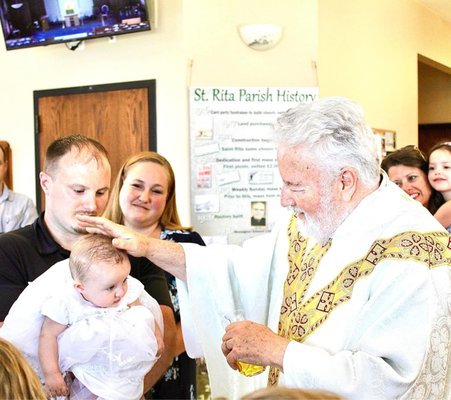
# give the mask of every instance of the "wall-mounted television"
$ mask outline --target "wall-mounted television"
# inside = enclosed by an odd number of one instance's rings
[[[101,37],[111,37],[117,35],[150,30],[150,12],[146,0],[0,0],[0,18],[7,51],[8,50],[70,42],[76,42]]]

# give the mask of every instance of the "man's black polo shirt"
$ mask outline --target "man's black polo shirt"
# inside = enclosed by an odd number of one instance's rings
[[[39,276],[57,262],[69,258],[70,252],[58,245],[51,236],[44,223],[44,212],[33,223],[23,228],[8,233],[0,234],[0,321],[4,320],[11,306],[28,284]],[[172,307],[165,276],[163,271],[145,258],[138,258],[129,256],[131,265],[131,275],[140,281],[144,286],[146,291],[161,305]]]

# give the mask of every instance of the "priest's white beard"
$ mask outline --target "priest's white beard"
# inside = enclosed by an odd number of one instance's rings
[[[302,209],[296,208],[292,208],[295,214],[301,213],[305,214],[303,219],[298,219],[299,228],[301,233],[313,237],[320,245],[325,245],[332,236],[335,231],[345,218],[347,214],[340,209],[340,205],[337,202],[333,200],[331,193],[327,192],[322,194],[317,212],[314,216],[310,214],[304,213]]]

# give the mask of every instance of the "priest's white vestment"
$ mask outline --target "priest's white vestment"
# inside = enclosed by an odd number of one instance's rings
[[[278,384],[282,386],[321,389],[336,393],[348,399],[450,399],[449,359],[451,294],[450,289],[450,236],[421,204],[411,199],[384,175],[380,187],[360,203],[333,234],[331,246],[321,259],[304,299],[311,298],[357,260],[372,258],[370,250],[376,241],[383,243],[404,232],[411,232],[401,240],[412,256],[373,259],[374,269],[355,280],[350,298],[345,299],[329,311],[327,317],[303,342],[291,341],[286,350]],[[243,246],[223,245],[198,246],[183,243],[187,266],[187,282],[178,281],[183,331],[188,354],[206,358],[213,398],[223,396],[231,400],[267,385],[269,367],[264,373],[251,378],[245,377],[229,367],[221,351],[221,340],[224,333],[223,314],[235,308],[244,308],[247,319],[266,325],[277,332],[288,269],[288,225],[291,216],[287,214],[270,233],[248,240]],[[429,264],[414,258],[426,251],[435,260]]]

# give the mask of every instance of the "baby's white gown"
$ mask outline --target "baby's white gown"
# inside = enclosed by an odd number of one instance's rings
[[[155,323],[163,330],[163,321],[160,306],[144,289],[143,285],[133,277],[128,276],[128,291],[116,308],[99,308],[84,300],[74,288],[68,265],[68,259],[56,264],[34,281],[26,288],[12,307],[0,331],[0,336],[12,342],[22,351],[41,377],[43,377],[38,358],[38,343],[41,326],[45,315],[57,322],[69,326],[58,338],[59,364],[62,372],[72,371],[77,379],[71,389],[70,400],[87,399],[129,400],[141,398],[144,376],[156,362],[158,346],[154,332]],[[138,298],[142,306],[127,306]]]

